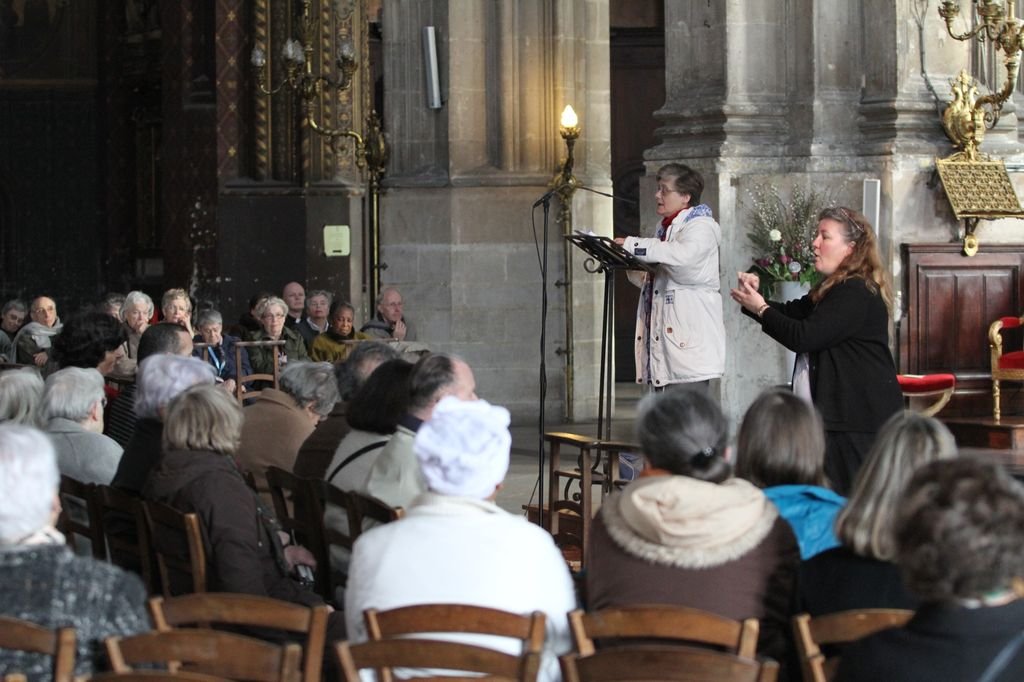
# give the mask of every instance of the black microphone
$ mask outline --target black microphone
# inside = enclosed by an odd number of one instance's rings
[[[535,208],[547,202],[562,188],[561,182],[559,185],[545,193],[544,195],[533,204],[532,208]]]

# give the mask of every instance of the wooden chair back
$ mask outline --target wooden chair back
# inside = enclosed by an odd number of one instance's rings
[[[206,554],[201,526],[198,516],[193,513],[184,513],[162,503],[147,500],[143,502],[143,509],[163,590],[164,596],[172,596],[176,593],[205,592],[207,584]],[[182,575],[189,578],[188,584],[182,580]]]
[[[583,571],[590,526],[593,515],[593,484],[604,485],[604,475],[596,470],[600,462],[594,459],[594,450],[597,444],[597,439],[571,433],[547,432],[543,439],[548,450],[548,485],[545,524],[573,571]],[[576,456],[571,462],[562,462],[562,454],[565,449],[576,450]],[[574,485],[579,489],[575,492],[571,491]]]
[[[164,670],[140,670],[121,673],[111,672],[92,674],[86,682],[231,682],[228,678],[205,674],[179,671],[171,672]]]
[[[404,511],[401,507],[391,507],[379,499],[353,491],[349,492],[354,515],[350,519],[350,531],[353,542],[363,532],[371,527],[366,521],[374,521],[376,525],[388,523],[402,518]]]
[[[279,388],[280,366],[280,353],[285,345],[285,341],[260,340],[262,341],[239,341],[235,343],[235,355],[236,367],[239,374],[236,381],[235,395],[240,403],[247,399],[251,399],[259,396],[262,390],[254,388],[243,391],[243,385],[253,382],[261,382],[253,386],[268,383],[275,389]],[[272,374],[263,373],[241,374],[243,366],[242,359],[242,352],[248,352],[248,348],[269,348],[272,355]]]
[[[76,648],[76,636],[75,629],[71,627],[51,629],[20,619],[0,616],[0,649],[12,650],[52,656],[52,682],[73,682]],[[4,671],[12,673],[17,671]]]
[[[335,647],[344,679],[348,682],[361,682],[359,670],[372,668],[385,673],[376,679],[388,682],[391,678],[388,669],[396,667],[419,668],[466,672],[464,676],[446,674],[432,679],[456,680],[486,680],[506,682],[524,682],[536,680],[536,673],[531,675],[527,669],[529,664],[524,658],[482,647],[448,641],[397,638],[354,644],[339,642]]]
[[[638,645],[601,649],[590,655],[568,654],[560,658],[564,682],[635,682],[662,681],[705,682],[710,679],[719,682],[776,682],[779,666],[772,660],[761,661],[703,648],[680,646],[658,646]]]
[[[793,621],[797,650],[805,682],[827,682],[835,677],[840,657],[836,655],[826,656],[821,647],[847,644],[886,628],[902,626],[913,616],[913,611],[900,609],[863,609],[846,611],[814,617],[805,613],[794,616]]]
[[[198,593],[169,598],[155,597],[148,601],[149,611],[156,630],[164,632],[183,627],[211,628],[215,625],[230,625],[272,629],[305,635],[302,679],[306,682],[316,682],[320,679],[329,610],[326,605],[310,607],[256,595],[225,593]]]
[[[319,504],[315,490],[311,485],[311,479],[305,479],[277,466],[269,466],[264,473],[276,517],[284,531],[294,535],[298,543],[308,547],[311,535],[317,531],[313,526]]]
[[[297,682],[300,678],[301,647],[297,644],[276,645],[254,638],[221,631],[200,629],[176,629],[168,631],[155,631],[127,637],[109,637],[104,641],[112,670],[118,673],[133,672],[133,667],[151,664],[163,664],[171,673],[181,670],[220,676],[231,679],[258,682]]]
[[[100,518],[96,503],[96,484],[86,483],[61,474],[59,492],[62,510],[56,527],[65,535],[67,543],[74,551],[78,552],[78,538],[82,538],[89,542],[90,550],[93,557],[102,560],[106,560],[106,551]]]
[[[363,611],[369,639],[375,641],[418,634],[427,635],[438,633],[466,633],[490,635],[519,640],[521,644],[522,672],[532,678],[538,674],[544,641],[546,617],[543,612],[537,611],[527,614],[521,614],[490,608],[472,605],[435,603],[406,606],[382,611],[371,608]]]
[[[352,529],[358,523],[352,497],[349,492],[343,491],[323,480],[307,479],[317,504],[313,519],[315,531],[307,546],[317,559],[318,567],[316,573],[316,590],[328,601],[333,601],[336,587],[345,585],[348,576],[341,570],[335,570],[331,563],[331,551],[333,547],[339,547],[346,551],[351,552],[354,540]],[[344,531],[335,525],[327,525],[327,515],[329,511],[344,518],[346,522]]]
[[[749,658],[755,658],[760,623],[754,618],[738,621],[698,609],[682,606],[656,605],[637,605],[602,610],[588,613],[576,609],[567,616],[577,652],[583,657],[596,653],[595,640],[615,640],[616,645],[626,640],[673,640],[683,643],[694,643],[719,647],[726,652]]]
[[[103,536],[111,563],[141,576],[147,588],[154,592],[159,591],[160,587],[153,570],[153,558],[150,540],[141,498],[125,491],[106,485],[98,485],[96,489],[95,499]],[[117,524],[123,526],[127,532],[118,532]]]

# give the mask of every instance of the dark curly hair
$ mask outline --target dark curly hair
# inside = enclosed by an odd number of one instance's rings
[[[932,462],[917,471],[899,500],[895,528],[897,559],[908,588],[924,601],[947,602],[959,599],[977,599],[995,591],[1010,588],[1015,578],[1021,577],[1024,570],[1024,489],[999,464],[974,458],[959,458]]]
[[[126,341],[127,336],[122,323],[110,315],[100,311],[82,311],[73,314],[65,320],[62,330],[53,340],[52,356],[60,368],[70,367],[95,368],[102,362],[107,352],[115,350]]]

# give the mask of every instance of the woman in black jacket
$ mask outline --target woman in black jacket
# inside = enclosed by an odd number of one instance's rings
[[[762,331],[798,355],[793,384],[794,392],[812,401],[822,415],[826,430],[826,473],[837,493],[848,495],[853,479],[883,422],[904,407],[889,344],[891,294],[872,228],[863,215],[850,209],[839,207],[822,210],[813,244],[816,270],[825,278],[803,298],[785,303],[767,302],[758,291],[759,279],[754,273],[739,273],[739,285],[730,292],[745,314],[761,323]]]

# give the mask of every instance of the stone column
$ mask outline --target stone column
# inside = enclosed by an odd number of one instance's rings
[[[558,134],[558,116],[565,103],[572,103],[580,115],[584,132],[576,148],[576,175],[583,183],[609,188],[607,11],[605,0],[576,0],[554,3],[539,0],[403,2],[384,0],[385,117],[393,148],[382,206],[382,260],[388,264],[381,279],[400,288],[420,339],[435,349],[459,353],[474,367],[481,396],[508,407],[518,419],[536,418],[541,324],[541,279],[538,258],[543,225],[541,209],[530,208],[546,190],[565,148]],[[564,414],[566,329],[563,272],[564,245],[555,219],[559,206],[552,202],[548,237],[547,408],[549,419],[560,420]],[[573,364],[578,418],[596,410],[596,367],[594,278],[576,268],[571,295],[575,325]],[[443,108],[428,110],[424,91],[421,30],[431,24],[437,32]],[[580,192],[573,204],[578,216],[601,223],[585,225],[610,234],[611,209]]]

